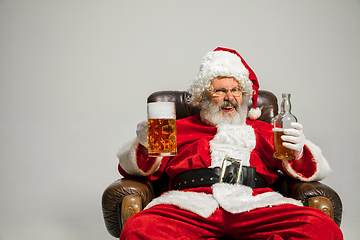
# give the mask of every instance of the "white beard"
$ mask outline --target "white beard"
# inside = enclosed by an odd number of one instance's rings
[[[245,166],[250,166],[250,153],[255,148],[256,140],[254,130],[251,126],[246,125],[247,109],[246,101],[243,101],[241,105],[235,107],[236,111],[230,114],[223,114],[221,108],[214,103],[209,99],[204,99],[201,106],[201,112],[200,114],[202,121],[211,125],[217,127],[217,132],[213,139],[210,141],[211,159],[211,167],[221,166],[222,160],[226,157],[230,157],[242,160]]]
[[[228,114],[222,114],[222,110],[213,102],[209,99],[205,98],[201,104],[201,109],[200,116],[202,121],[210,125],[215,126],[222,124],[242,125],[246,123],[245,122],[247,115],[247,108],[246,103],[245,105],[243,100],[243,103],[239,106],[235,107],[235,112]]]

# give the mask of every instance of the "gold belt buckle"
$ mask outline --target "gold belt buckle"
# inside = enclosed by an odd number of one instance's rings
[[[222,183],[224,178],[227,167],[227,163],[229,162],[234,163],[239,165],[235,178],[235,183],[233,184],[240,184],[240,179],[242,170],[243,162],[242,160],[229,157],[225,157],[222,162],[221,171],[219,178],[219,183]]]

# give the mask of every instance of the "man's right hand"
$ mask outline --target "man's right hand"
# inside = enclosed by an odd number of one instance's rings
[[[140,122],[137,126],[136,135],[137,133],[137,138],[140,144],[145,147],[148,148],[148,144],[147,133],[148,125],[147,120]]]

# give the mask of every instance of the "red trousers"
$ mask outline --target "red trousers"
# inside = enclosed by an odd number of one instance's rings
[[[176,206],[161,204],[140,212],[128,219],[120,236],[120,240],[154,239],[158,240],[183,239],[215,239],[226,236],[232,239],[259,239],[278,240],[285,239],[292,240],[297,239],[342,240],[343,236],[340,229],[331,218],[319,210],[308,207],[300,207],[290,204],[286,204],[273,207],[262,208],[242,213],[232,214],[220,208],[215,211],[209,218],[204,218],[188,211],[180,209]]]

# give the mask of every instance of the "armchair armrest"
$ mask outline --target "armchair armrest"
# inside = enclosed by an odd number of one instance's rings
[[[109,233],[114,237],[119,238],[123,226],[127,218],[138,212],[142,210],[142,207],[147,205],[154,197],[154,193],[153,186],[152,182],[148,180],[139,178],[125,178],[117,180],[108,186],[105,190],[102,197],[102,207],[103,215],[106,227]]]
[[[293,198],[302,201],[303,205],[316,208],[324,212],[334,219],[336,224],[340,227],[342,216],[342,203],[340,198],[336,192],[331,188],[324,184],[320,182],[303,182],[299,180],[288,177],[284,182],[282,189],[282,194],[287,197]]]

